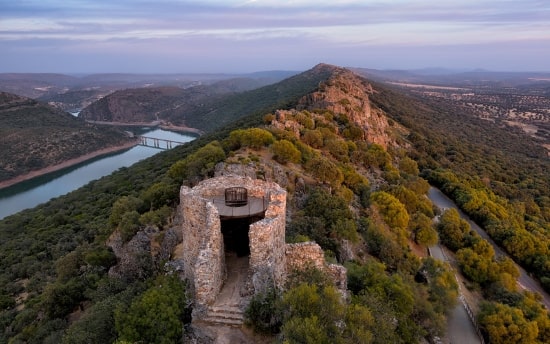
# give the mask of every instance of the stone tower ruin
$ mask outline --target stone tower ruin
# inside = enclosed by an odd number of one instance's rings
[[[231,253],[238,256],[248,256],[249,273],[248,282],[254,293],[282,285],[285,277],[285,225],[286,191],[274,183],[240,177],[219,177],[203,181],[193,188],[182,187],[180,193],[180,205],[183,217],[183,249],[184,275],[190,282],[190,287],[195,303],[195,313],[200,316],[218,295],[227,276],[226,256]],[[236,206],[226,203],[225,192],[231,188],[245,188],[247,195],[247,203]]]
[[[183,219],[182,223],[183,239],[182,247],[184,276],[189,282],[189,290],[194,301],[193,316],[195,320],[205,318],[210,308],[219,296],[225,283],[234,278],[232,264],[238,264],[246,270],[240,288],[237,292],[242,299],[241,310],[243,310],[252,295],[273,288],[283,289],[288,272],[308,266],[322,269],[334,277],[337,287],[346,290],[346,271],[344,267],[325,263],[323,250],[314,242],[294,244],[285,244],[285,235],[286,191],[276,183],[242,176],[221,176],[203,181],[193,188],[182,186],[180,192],[180,210]]]

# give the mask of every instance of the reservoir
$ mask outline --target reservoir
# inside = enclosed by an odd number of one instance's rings
[[[141,146],[135,146],[127,150],[96,158],[71,167],[23,182],[4,189],[0,190],[0,219],[25,209],[34,207],[51,199],[68,193],[94,180],[110,174],[122,167],[128,167],[141,160],[149,157],[161,151],[156,148]],[[158,129],[145,131],[140,135],[180,142],[190,142],[197,136]]]

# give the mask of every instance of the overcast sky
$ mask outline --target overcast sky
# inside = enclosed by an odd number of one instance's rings
[[[0,0],[0,72],[52,72],[75,73],[118,72],[150,73],[193,72],[248,72],[264,70],[306,70],[321,62],[344,66],[384,69],[415,69],[433,67],[457,69],[484,69],[506,71],[550,71],[550,0],[346,0],[318,1],[304,0],[208,0],[198,1],[176,0]]]

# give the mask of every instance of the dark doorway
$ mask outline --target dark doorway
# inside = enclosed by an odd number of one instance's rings
[[[236,218],[232,219],[221,220],[221,229],[224,240],[225,253],[234,252],[239,257],[250,256],[249,238],[248,234],[250,225],[250,218]]]

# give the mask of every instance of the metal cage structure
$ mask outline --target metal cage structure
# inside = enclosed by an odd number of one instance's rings
[[[242,187],[231,187],[225,189],[225,205],[231,207],[239,207],[244,206],[248,204],[248,192],[246,188]]]

